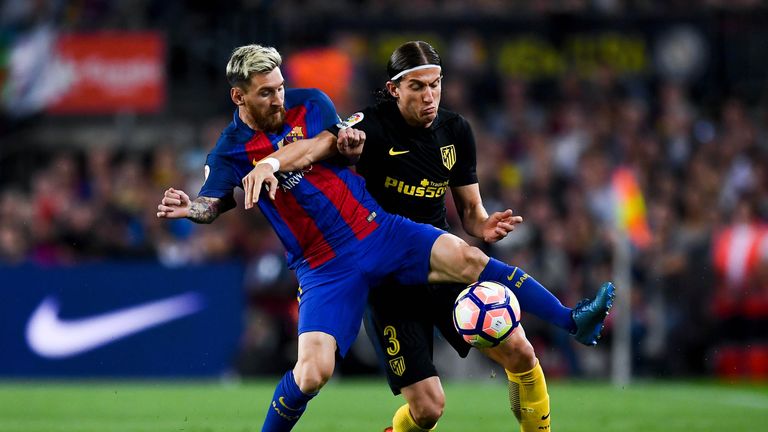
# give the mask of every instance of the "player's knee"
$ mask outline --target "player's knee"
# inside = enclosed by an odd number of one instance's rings
[[[518,368],[520,369],[529,370],[536,366],[536,355],[533,347],[531,343],[526,339],[524,339],[524,343],[519,346],[517,350],[519,354],[516,356],[518,360]]]
[[[319,362],[299,362],[294,370],[294,374],[298,387],[305,393],[313,393],[319,391],[328,381],[331,377],[333,372],[333,365],[326,365]]]
[[[504,367],[508,370],[518,373],[530,370],[535,366],[537,361],[535,351],[531,343],[524,337],[518,338],[511,338],[510,341],[505,350],[505,354]]]
[[[409,405],[412,415],[418,425],[429,429],[435,425],[443,414],[445,403],[445,398],[443,394],[436,394],[421,398]]]
[[[465,282],[470,283],[476,281],[488,262],[488,256],[477,247],[465,245],[467,246],[461,248],[462,257],[462,261],[464,264],[462,271],[462,278]]]
[[[505,368],[508,372],[519,373],[527,372],[536,366],[537,360],[534,348],[525,335],[522,326],[501,344],[492,348],[481,348],[481,351],[492,360]]]

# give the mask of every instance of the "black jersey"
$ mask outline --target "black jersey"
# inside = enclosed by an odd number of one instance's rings
[[[366,134],[365,146],[356,171],[365,178],[367,189],[386,211],[407,217],[417,222],[427,223],[443,229],[448,229],[445,204],[445,195],[449,187],[463,186],[477,183],[475,141],[469,124],[461,115],[439,108],[437,117],[429,128],[412,127],[406,123],[394,101],[388,101],[367,108],[362,112],[350,117],[353,127],[363,130]]]

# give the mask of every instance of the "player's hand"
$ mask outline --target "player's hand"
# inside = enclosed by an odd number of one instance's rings
[[[340,154],[353,161],[357,161],[362,153],[366,136],[364,131],[352,128],[346,128],[339,131],[337,139],[337,148]]]
[[[184,191],[172,188],[168,188],[165,192],[160,204],[157,208],[158,209],[157,216],[159,218],[169,218],[173,219],[178,218],[183,218],[188,216],[191,203],[188,195]]]
[[[514,216],[512,209],[508,209],[503,212],[495,212],[486,220],[483,229],[483,238],[485,242],[492,243],[496,242],[504,238],[515,229],[515,225],[523,222],[523,218],[520,216]]]
[[[258,202],[262,187],[266,187],[270,198],[274,200],[275,198],[278,185],[278,181],[272,172],[272,168],[269,164],[261,163],[255,166],[242,180],[243,187],[245,192],[245,196],[244,203],[245,209],[250,209]]]

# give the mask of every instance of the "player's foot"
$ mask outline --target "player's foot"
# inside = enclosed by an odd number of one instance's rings
[[[577,341],[588,346],[593,346],[597,344],[597,340],[604,325],[604,321],[612,307],[615,296],[615,286],[610,282],[605,282],[598,291],[594,299],[591,300],[587,299],[581,300],[572,311],[571,315],[576,325],[576,331],[572,333]]]
[[[393,432],[393,428],[391,425],[390,427],[386,427],[383,432]]]

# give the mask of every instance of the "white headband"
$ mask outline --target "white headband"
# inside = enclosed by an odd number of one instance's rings
[[[408,69],[402,71],[398,73],[389,80],[391,81],[395,81],[397,80],[406,74],[414,71],[419,70],[430,68],[436,68],[441,69],[441,65],[429,64],[425,64],[427,65],[422,65],[418,66]]]

